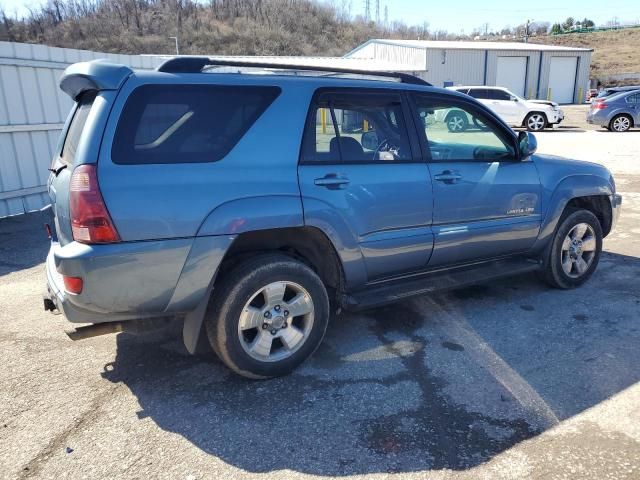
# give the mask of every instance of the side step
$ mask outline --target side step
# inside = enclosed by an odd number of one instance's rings
[[[365,289],[345,295],[343,306],[346,310],[355,311],[373,308],[402,300],[409,297],[478,284],[502,277],[522,274],[535,271],[541,268],[540,262],[533,259],[506,259],[442,270],[438,270],[407,278],[369,286]]]
[[[124,332],[135,334],[139,334],[161,329],[169,325],[173,319],[161,317],[162,318],[153,318],[113,322],[98,323],[79,327],[65,331],[68,337],[74,341],[115,333]]]

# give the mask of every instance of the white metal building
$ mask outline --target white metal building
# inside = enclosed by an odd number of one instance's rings
[[[592,50],[588,49],[545,45],[529,43],[466,41],[425,41],[372,39],[345,55],[346,58],[372,59],[408,65],[408,70],[436,86],[465,85],[494,85],[507,87],[515,93],[527,98],[549,99],[561,103],[583,103],[588,84]]]

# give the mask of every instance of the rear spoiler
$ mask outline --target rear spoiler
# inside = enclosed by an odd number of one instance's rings
[[[88,91],[113,90],[119,89],[127,78],[133,73],[132,69],[123,65],[110,63],[104,60],[95,60],[93,61],[76,63],[69,66],[64,72],[60,80],[60,88],[76,102],[82,94]]]

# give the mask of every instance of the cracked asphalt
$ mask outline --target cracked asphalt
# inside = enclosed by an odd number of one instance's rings
[[[599,161],[611,167],[624,198],[623,213],[616,231],[605,240],[605,252],[595,276],[584,287],[570,291],[551,290],[531,276],[515,277],[483,285],[425,297],[358,314],[344,314],[331,323],[324,344],[304,366],[286,378],[255,383],[230,374],[213,355],[189,356],[181,344],[179,326],[145,336],[113,335],[72,343],[63,332],[68,322],[42,310],[43,262],[48,247],[39,213],[0,220],[0,468],[0,478],[145,478],[200,479],[361,477],[411,479],[640,479],[640,132],[613,134],[597,131],[560,131],[538,134],[540,151]]]

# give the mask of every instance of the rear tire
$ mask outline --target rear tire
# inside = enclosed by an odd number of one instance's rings
[[[621,114],[613,117],[610,122],[608,129],[614,132],[619,132],[619,133],[628,131],[632,127],[633,123],[633,119],[629,116],[625,114]]]
[[[318,275],[305,264],[283,254],[266,254],[253,257],[229,271],[215,286],[205,318],[206,332],[212,347],[222,361],[237,374],[254,379],[264,379],[286,375],[295,369],[315,351],[323,339],[329,320],[329,301],[326,289]]]
[[[525,119],[524,124],[528,131],[532,131],[536,132],[544,130],[548,124],[547,118],[545,114],[540,112],[532,112],[527,115]]]
[[[581,209],[569,213],[561,220],[547,254],[541,276],[548,284],[556,288],[567,289],[578,287],[589,279],[597,267],[602,249],[602,243],[603,235],[600,223],[596,216],[588,210]]]

